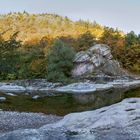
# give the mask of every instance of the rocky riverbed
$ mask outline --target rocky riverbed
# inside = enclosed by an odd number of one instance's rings
[[[125,89],[129,89],[140,86],[140,79],[138,78],[120,77],[118,77],[114,79],[111,76],[110,79],[112,80],[106,81],[105,82],[106,76],[103,80],[103,77],[98,77],[96,76],[96,80],[87,80],[81,81],[77,83],[73,83],[68,85],[64,85],[60,83],[51,83],[44,79],[32,80],[22,80],[7,82],[0,82],[0,92],[9,93],[13,93],[17,94],[22,93],[28,93],[32,94],[39,93],[43,93],[47,95],[52,95],[49,93],[63,93],[61,92],[74,94],[81,93],[89,93],[97,91],[104,91],[104,90],[113,88],[115,89],[120,88]],[[96,82],[99,80],[102,79],[102,81],[98,82]],[[98,78],[98,80],[97,79]]]
[[[79,113],[73,113],[66,116],[63,119],[56,123],[52,124],[44,125],[45,126],[38,128],[40,129],[24,129],[2,134],[0,135],[0,139],[5,140],[139,140],[140,138],[140,99],[138,98],[129,98],[131,99],[126,99],[120,103],[92,111],[88,111]]]
[[[62,118],[63,117],[59,117],[54,115],[46,115],[42,113],[27,113],[21,112],[23,113],[17,112],[1,111],[0,112],[0,133],[8,132],[11,131],[21,129],[38,128],[42,126],[43,125],[52,123],[56,122]]]

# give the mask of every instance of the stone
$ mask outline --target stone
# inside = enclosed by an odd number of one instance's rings
[[[114,60],[108,60],[110,61],[106,60],[102,68],[102,72],[108,74],[106,75],[114,76],[120,74],[118,75],[123,75],[121,68],[118,62]]]
[[[35,100],[36,100],[40,98],[40,96],[38,95],[36,95],[31,98]]]
[[[16,85],[8,85],[4,84],[6,85],[1,85],[0,87],[0,91],[3,92],[7,92],[7,93],[12,91],[14,93],[22,93],[26,91],[25,87]]]
[[[0,97],[0,102],[2,102],[6,101],[6,97]]]
[[[92,73],[94,69],[94,65],[90,63],[82,63],[75,65],[75,67],[73,71],[73,75],[76,76],[74,75],[79,76],[80,76],[87,73]]]
[[[5,95],[12,96],[18,96],[16,94],[10,93],[4,93]]]
[[[89,74],[93,75],[91,74],[96,73],[94,74],[99,75],[101,73],[106,74],[104,75],[118,76],[125,73],[121,68],[119,62],[113,59],[113,57],[111,53],[110,47],[106,45],[102,44],[97,44],[90,48],[86,51],[82,51],[77,53],[74,60],[74,68],[72,72],[73,77],[81,76]]]
[[[82,62],[86,62],[90,61],[90,57],[86,52],[82,51],[80,52],[79,52],[76,54],[74,62],[78,62],[76,63],[80,62],[78,63]]]
[[[97,44],[95,45],[89,49],[90,52],[101,55],[107,58],[108,59],[112,59],[113,57],[111,53],[110,47],[108,45],[102,44]]]
[[[86,93],[90,93],[96,91],[96,88],[94,84],[86,83],[81,83],[83,82],[79,83],[74,83],[66,86],[60,87],[54,90],[57,92],[64,93],[71,93],[69,94],[76,93],[74,94],[79,93],[79,94]]]
[[[62,93],[78,94],[87,93],[93,93],[97,91],[102,91],[102,92],[106,90],[112,89],[113,87],[114,91],[116,89],[121,89],[125,91],[127,90],[127,91],[134,88],[140,87],[140,80],[134,80],[130,81],[126,79],[127,80],[122,80],[122,79],[120,80],[114,80],[110,82],[104,83],[100,84],[92,82],[84,82],[74,83],[64,86],[59,87],[54,89],[53,91],[55,92]]]

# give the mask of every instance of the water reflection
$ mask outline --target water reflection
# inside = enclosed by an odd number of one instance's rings
[[[113,104],[119,102],[123,99],[125,98],[136,97],[140,97],[140,88],[136,88],[138,89],[135,89],[125,92],[121,89],[110,89],[103,92],[96,92],[88,94],[78,94],[74,95],[68,94],[59,94],[56,96],[50,96],[42,97],[36,100],[32,99],[32,96],[30,95],[24,95],[24,94],[16,96],[7,96],[1,93],[0,92],[0,96],[4,96],[7,98],[6,102],[0,103],[0,109],[8,110],[12,111],[16,111],[35,112],[42,112],[48,114],[53,114],[60,115],[62,116],[72,112],[77,112],[91,110],[99,108]]]

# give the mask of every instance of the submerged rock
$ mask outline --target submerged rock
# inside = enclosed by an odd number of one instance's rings
[[[140,99],[138,98],[132,98],[130,99],[126,99],[120,103],[92,111],[88,111],[79,113],[73,113],[66,116],[63,119],[58,122],[54,124],[49,124],[37,129],[20,130],[0,135],[0,139],[5,140],[13,139],[16,140],[34,140],[32,139],[39,140],[139,140],[140,136]]]
[[[104,74],[113,76],[122,75],[122,73],[124,73],[120,66],[119,62],[113,59],[113,57],[111,53],[110,47],[106,45],[102,44],[97,44],[86,51],[82,51],[77,53],[74,61],[75,65],[75,66],[72,73],[74,77],[79,76],[81,76],[87,74],[92,74],[92,73],[97,75],[101,73],[105,73]]]

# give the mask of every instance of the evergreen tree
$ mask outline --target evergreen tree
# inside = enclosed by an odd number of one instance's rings
[[[125,42],[126,47],[128,47],[132,45],[139,44],[140,42],[139,43],[139,38],[135,33],[134,31],[129,32],[131,33],[126,34],[125,39],[126,44]]]
[[[94,45],[94,44],[96,41],[95,37],[88,31],[83,34],[81,35],[80,36],[77,40],[77,45],[76,50],[78,51],[82,51],[86,50],[93,45]]]
[[[48,56],[48,65],[47,69],[48,71],[47,78],[49,81],[56,82],[66,82],[71,75],[71,71],[73,67],[73,59],[75,55],[74,50],[66,44],[60,40],[56,40],[53,45]]]

